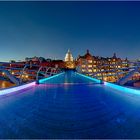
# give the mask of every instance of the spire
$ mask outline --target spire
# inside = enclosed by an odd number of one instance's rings
[[[87,54],[89,54],[89,50],[87,48]]]
[[[113,58],[116,58],[116,53],[114,53]]]

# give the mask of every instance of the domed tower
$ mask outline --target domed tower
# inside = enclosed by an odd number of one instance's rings
[[[73,57],[69,49],[68,50],[68,51],[65,56],[65,62],[73,62]]]
[[[74,69],[75,67],[75,63],[72,55],[69,49],[65,56],[65,61],[64,59],[65,63],[65,67],[69,69]]]

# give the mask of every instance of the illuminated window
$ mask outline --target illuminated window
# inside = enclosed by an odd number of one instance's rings
[[[89,68],[88,72],[92,72],[91,68],[90,70]]]
[[[96,72],[98,70],[94,69],[93,68],[93,72]]]
[[[11,73],[14,74],[14,72]]]
[[[104,77],[104,81],[107,81],[107,77]]]
[[[89,68],[93,67],[91,66],[93,65],[88,65]]]
[[[4,71],[3,73],[2,71],[2,75],[5,75]]]
[[[85,69],[82,69],[82,72],[85,72]]]
[[[87,65],[82,65],[83,68],[87,67],[85,66]]]
[[[92,63],[92,60],[88,60],[88,63]]]

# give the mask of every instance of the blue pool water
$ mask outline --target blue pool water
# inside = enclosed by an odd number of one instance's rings
[[[41,84],[33,86],[27,89],[21,91],[6,95],[0,97],[0,138],[66,138],[129,138],[140,138],[140,96],[122,92],[109,87],[103,84],[100,84],[89,79],[87,79],[77,74],[72,72],[68,72],[47,81]]]

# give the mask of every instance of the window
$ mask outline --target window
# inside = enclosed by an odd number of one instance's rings
[[[92,65],[88,65],[89,68],[92,68]]]
[[[88,63],[92,63],[92,60],[88,60]]]
[[[85,72],[85,69],[82,69],[82,72]]]
[[[88,72],[92,72],[92,70],[90,69],[88,69]]]
[[[86,66],[87,65],[82,65],[82,68],[85,68]]]

